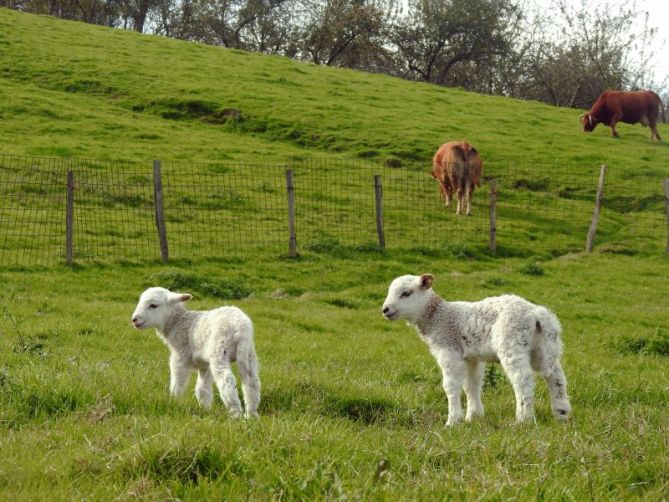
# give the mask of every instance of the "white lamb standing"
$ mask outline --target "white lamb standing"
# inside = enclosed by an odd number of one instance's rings
[[[160,287],[152,287],[142,293],[132,317],[132,325],[138,329],[155,328],[158,336],[170,348],[171,396],[182,395],[192,371],[197,369],[198,377],[195,389],[196,398],[202,407],[209,409],[213,401],[212,382],[216,383],[222,399],[231,416],[237,418],[243,414],[237,390],[237,383],[231,366],[236,360],[240,376],[247,418],[258,417],[257,409],[260,399],[260,383],[258,373],[258,362],[254,346],[252,320],[238,307],[226,306],[208,311],[188,311],[183,304],[193,297],[189,294],[176,293]]]
[[[431,287],[434,278],[430,273],[419,276],[406,275],[397,278],[391,283],[382,311],[385,318],[391,320],[403,319],[415,327],[435,358],[442,371],[444,388],[448,401],[448,415],[447,426],[460,422],[464,418],[459,396],[463,387],[467,398],[466,421],[484,414],[481,396],[485,362],[500,362],[514,389],[516,400],[516,418],[519,423],[533,420],[534,370],[540,373],[548,385],[553,413],[557,420],[567,420],[571,409],[566,389],[567,382],[560,362],[562,352],[561,327],[558,318],[545,307],[536,305],[518,296],[510,295],[489,298],[476,302],[447,302],[436,294]]]

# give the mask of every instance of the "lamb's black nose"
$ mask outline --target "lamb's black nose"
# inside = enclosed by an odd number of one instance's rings
[[[382,311],[384,314],[388,312],[389,311],[389,307],[383,307]]]

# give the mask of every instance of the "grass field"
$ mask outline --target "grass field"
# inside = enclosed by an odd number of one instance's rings
[[[297,260],[260,252],[206,259],[183,257],[164,265],[148,259],[65,266],[0,269],[0,500],[218,499],[517,500],[664,500],[669,492],[669,314],[666,304],[669,263],[661,241],[637,247],[633,217],[646,209],[639,194],[624,192],[615,202],[621,211],[604,213],[604,238],[616,243],[590,255],[575,252],[573,229],[582,223],[541,218],[518,209],[498,257],[473,246],[399,247],[383,251],[328,240],[304,249]],[[621,125],[619,141],[602,128],[587,136],[578,130],[578,112],[369,75],[38,17],[0,9],[0,152],[22,156],[79,157],[109,161],[177,161],[186,174],[208,168],[196,162],[267,163],[291,157],[307,160],[347,157],[393,165],[412,172],[425,169],[438,143],[461,136],[475,143],[496,175],[542,181],[532,195],[539,204],[551,197],[564,199],[549,167],[609,164],[621,179],[658,180],[669,174],[669,143],[650,143],[648,129]],[[544,382],[537,383],[536,424],[515,425],[513,392],[499,368],[487,371],[483,397],[487,416],[470,424],[445,429],[446,401],[436,364],[412,328],[383,320],[380,310],[390,280],[399,274],[433,272],[436,291],[448,299],[473,300],[510,291],[552,308],[563,322],[564,365],[573,407],[573,419],[562,425],[552,419]],[[259,421],[230,421],[218,399],[209,413],[199,409],[191,390],[180,401],[168,398],[168,351],[152,333],[135,331],[128,321],[143,288],[157,284],[193,293],[192,309],[206,309],[225,303],[241,306],[254,320],[263,387]],[[592,186],[577,186],[578,193],[592,195]],[[398,229],[409,233],[415,224],[404,222]]]

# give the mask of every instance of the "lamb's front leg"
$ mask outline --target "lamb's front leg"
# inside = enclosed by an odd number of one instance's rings
[[[463,417],[463,412],[461,404],[461,393],[467,369],[467,365],[464,360],[456,358],[458,356],[450,356],[446,355],[439,358],[439,364],[442,371],[443,379],[443,385],[448,401],[448,418],[446,426],[452,426],[462,421]]]
[[[180,357],[178,353],[172,352],[170,356],[170,394],[174,397],[182,395],[187,384],[191,369],[187,361]]]

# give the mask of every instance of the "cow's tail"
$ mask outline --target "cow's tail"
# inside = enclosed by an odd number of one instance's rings
[[[657,98],[659,105],[659,109],[661,113],[661,115],[662,123],[666,123],[665,114],[665,109],[664,104],[662,100],[658,94],[653,91],[649,91]]]

